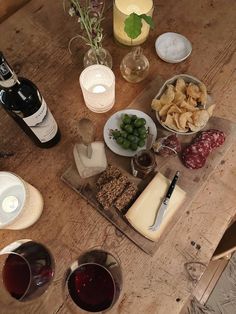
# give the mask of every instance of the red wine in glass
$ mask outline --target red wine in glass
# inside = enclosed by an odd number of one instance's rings
[[[66,282],[69,294],[68,298],[73,300],[73,304],[86,311],[91,312],[101,312],[110,309],[118,299],[120,293],[122,282],[122,278],[120,266],[114,256],[102,250],[95,249],[87,252],[80,256],[78,260],[74,263],[72,265],[69,271],[69,275]]]
[[[14,254],[10,254],[7,258],[2,272],[2,276],[3,282],[7,290],[11,295],[13,297],[19,300],[23,297],[27,290],[29,286],[31,277],[30,269],[28,264],[24,258],[18,255]]]
[[[54,273],[54,261],[50,253],[46,247],[39,243],[29,240],[20,240],[13,243],[0,251],[0,262],[2,273],[2,283],[0,283],[0,288],[6,290],[10,296],[21,302],[31,300],[37,298],[45,292],[51,283]],[[4,303],[8,303],[6,299]]]
[[[102,266],[95,264],[85,264],[74,271],[71,275],[68,281],[68,287],[70,295],[74,302],[81,308],[87,311],[93,312],[97,312],[102,311],[108,309],[112,305],[114,296],[115,288],[113,279],[110,273]]]

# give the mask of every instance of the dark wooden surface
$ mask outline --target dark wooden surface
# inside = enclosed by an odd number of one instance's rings
[[[30,238],[41,242],[48,246],[55,257],[56,267],[55,280],[47,295],[38,301],[31,304],[25,304],[14,310],[1,307],[2,313],[69,313],[63,301],[62,290],[62,283],[65,272],[70,263],[84,250],[98,244],[120,256],[124,278],[124,284],[121,297],[111,313],[145,313],[179,313],[197,283],[191,281],[183,266],[187,262],[200,262],[207,266],[216,247],[235,213],[235,195],[236,163],[235,142],[209,179],[205,182],[199,195],[185,214],[172,229],[158,249],[154,257],[148,256],[124,236],[109,222],[98,213],[83,199],[75,193],[60,180],[61,175],[73,161],[72,148],[78,138],[77,121],[84,116],[92,119],[96,126],[98,138],[102,139],[102,130],[105,122],[110,115],[126,106],[159,75],[165,80],[176,74],[187,73],[197,77],[205,82],[216,104],[215,115],[236,122],[235,92],[236,76],[235,66],[236,62],[235,51],[236,44],[235,31],[235,18],[236,2],[232,0],[227,1],[207,0],[196,1],[180,0],[155,1],[155,30],[151,32],[147,41],[142,45],[151,65],[149,75],[145,81],[133,85],[124,81],[120,74],[119,67],[122,58],[131,49],[115,44],[112,35],[112,7],[108,10],[104,24],[106,35],[104,46],[109,49],[113,57],[114,65],[113,69],[116,75],[116,104],[110,112],[103,114],[96,114],[88,111],[84,104],[78,80],[82,67],[82,58],[87,48],[79,42],[74,42],[72,57],[68,52],[68,42],[77,32],[79,28],[76,22],[63,12],[61,1],[33,0],[0,25],[0,46],[9,61],[18,73],[31,79],[38,85],[57,121],[62,133],[62,140],[57,146],[48,150],[42,150],[34,146],[2,109],[0,117],[0,150],[10,150],[16,153],[13,157],[0,160],[0,169],[16,173],[35,186],[42,192],[45,203],[43,215],[35,225],[25,230],[20,231],[0,230],[1,248],[17,239]],[[158,59],[154,47],[156,36],[167,31],[175,31],[187,36],[194,46],[190,58],[179,64],[168,64]],[[191,245],[192,240],[200,245],[200,251]]]

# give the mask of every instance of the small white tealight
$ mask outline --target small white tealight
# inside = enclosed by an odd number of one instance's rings
[[[106,88],[102,85],[96,85],[92,88],[92,92],[95,93],[102,93],[106,91]]]
[[[15,196],[11,195],[4,198],[4,200],[2,202],[2,210],[7,213],[10,213],[14,211],[18,208],[19,202],[17,198]]]

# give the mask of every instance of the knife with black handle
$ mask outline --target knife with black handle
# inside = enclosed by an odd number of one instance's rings
[[[155,231],[159,229],[163,219],[164,214],[168,206],[169,201],[174,190],[180,173],[181,172],[177,171],[169,187],[165,197],[160,206],[157,213],[154,224],[153,225],[149,227],[149,230]]]

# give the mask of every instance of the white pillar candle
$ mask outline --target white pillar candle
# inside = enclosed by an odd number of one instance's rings
[[[93,65],[88,67],[83,70],[80,76],[80,84],[82,91],[84,99],[86,105],[91,111],[99,113],[105,112],[109,110],[113,107],[115,100],[115,76],[111,69],[103,65]]]
[[[150,26],[142,19],[142,27],[141,34],[136,38],[131,40],[127,35],[124,30],[125,25],[124,22],[127,17],[132,13],[140,14],[144,14],[152,16],[153,10],[153,0],[114,0],[113,15],[113,31],[115,39],[119,42],[125,45],[138,45],[143,43],[147,39],[149,32]]]
[[[26,228],[30,226],[36,222],[39,218],[42,212],[43,208],[43,200],[41,195],[39,191],[31,185],[19,177],[12,173],[8,172],[0,171],[0,229],[14,229],[18,230]]]

